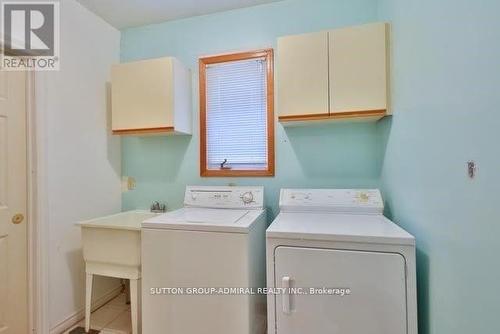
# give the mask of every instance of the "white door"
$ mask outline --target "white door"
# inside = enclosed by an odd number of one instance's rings
[[[25,218],[27,209],[27,180],[26,157],[27,153],[26,140],[26,74],[22,72],[6,72],[0,71],[0,334],[21,334],[28,333],[27,318],[27,227]]]
[[[345,289],[343,297],[340,290],[335,294],[312,295],[296,294],[276,295],[276,325],[278,334],[402,334],[407,333],[406,307],[405,260],[400,254],[289,247],[277,247],[275,254],[275,287],[305,288],[303,292],[310,292],[310,288],[327,288],[350,289],[350,294]]]

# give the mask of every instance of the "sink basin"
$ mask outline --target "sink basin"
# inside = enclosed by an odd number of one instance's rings
[[[81,227],[82,236],[83,252],[87,272],[91,272],[95,274],[114,277],[136,279],[140,278],[141,254],[141,222],[156,215],[157,214],[146,211],[130,211],[98,218],[78,223]]]

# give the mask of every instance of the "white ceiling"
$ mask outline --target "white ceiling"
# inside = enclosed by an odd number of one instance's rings
[[[275,2],[281,0],[77,0],[83,5],[101,17],[106,21],[118,29],[155,23],[182,18],[207,14],[240,8],[253,6],[266,3]]]

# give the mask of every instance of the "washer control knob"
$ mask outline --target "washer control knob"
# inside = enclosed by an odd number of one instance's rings
[[[246,192],[241,195],[241,200],[242,198],[243,203],[248,204],[253,202],[254,198],[253,193],[249,191],[250,192]]]

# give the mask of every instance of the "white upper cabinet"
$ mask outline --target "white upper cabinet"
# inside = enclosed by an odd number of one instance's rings
[[[329,111],[328,98],[328,32],[322,32],[283,37],[278,39],[277,70],[277,106],[280,117],[300,117],[304,115],[328,115]]]
[[[329,32],[330,87],[330,113],[369,112],[385,112],[387,108],[387,49],[386,36],[387,24],[381,23],[377,23],[334,30]]]
[[[154,59],[119,64],[112,67],[112,128],[113,134],[133,135],[170,133],[175,134],[191,134],[192,129],[191,110],[191,103],[190,72],[176,58],[170,57]]]
[[[277,75],[277,107],[279,121],[285,124],[297,124],[312,120],[325,120],[348,119],[375,120],[388,115],[388,23],[374,23],[365,25],[307,34],[282,37],[278,39]]]

